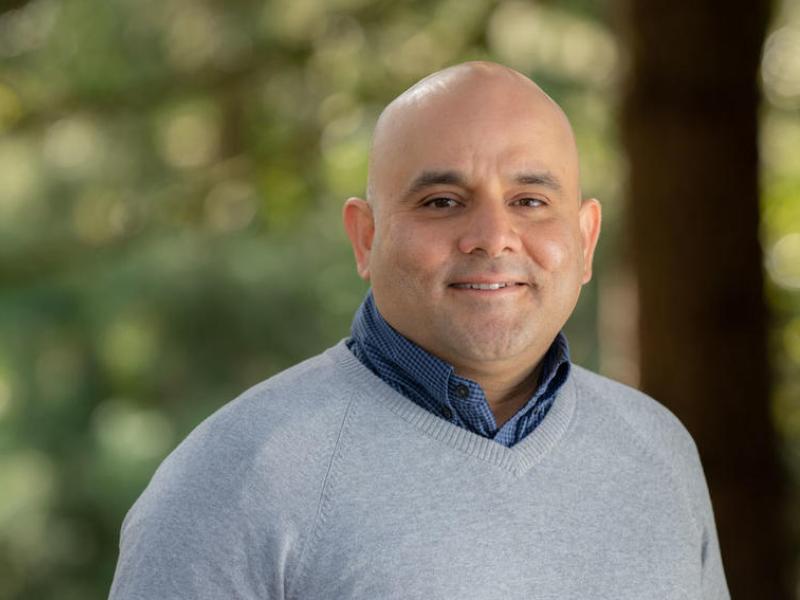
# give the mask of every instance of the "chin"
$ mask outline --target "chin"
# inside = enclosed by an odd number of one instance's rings
[[[484,362],[506,360],[522,355],[534,345],[533,334],[520,335],[518,327],[499,331],[495,328],[487,327],[482,329],[473,331],[462,331],[458,333],[451,333],[449,338],[454,351],[470,360]]]

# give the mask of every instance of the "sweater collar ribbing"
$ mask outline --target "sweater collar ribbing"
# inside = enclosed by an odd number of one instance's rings
[[[518,443],[509,448],[451,423],[410,401],[386,383],[362,364],[347,348],[347,338],[324,352],[341,370],[358,399],[368,404],[378,402],[425,434],[463,453],[506,470],[518,476],[522,476],[549,453],[564,436],[575,413],[577,402],[577,387],[573,368],[567,378],[546,417],[536,429]]]

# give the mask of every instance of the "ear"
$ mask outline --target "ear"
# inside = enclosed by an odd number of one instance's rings
[[[369,267],[369,262],[375,229],[374,218],[372,208],[365,200],[353,197],[346,201],[343,208],[343,218],[344,226],[353,248],[358,274],[364,279],[368,281],[370,276]]]
[[[584,268],[582,284],[588,283],[592,276],[592,268],[594,252],[597,244],[601,227],[601,206],[598,200],[593,198],[584,200],[581,204],[579,211],[579,225],[581,232]]]

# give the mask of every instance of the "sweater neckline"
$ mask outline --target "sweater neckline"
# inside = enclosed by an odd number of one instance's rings
[[[545,418],[535,429],[519,442],[510,448],[458,426],[424,409],[392,388],[363,365],[346,347],[346,337],[325,352],[344,372],[353,384],[358,395],[365,400],[381,402],[396,414],[430,437],[434,438],[463,453],[519,475],[526,473],[552,450],[567,431],[576,409],[576,398],[575,369],[570,369],[570,374],[559,391]]]

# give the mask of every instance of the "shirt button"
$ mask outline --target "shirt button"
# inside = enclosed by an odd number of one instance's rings
[[[445,419],[449,420],[452,418],[453,414],[451,410],[448,406],[443,406],[441,410],[441,414]]]
[[[463,399],[468,397],[469,395],[469,389],[465,384],[460,384],[456,386],[455,390],[456,394],[458,397]]]

